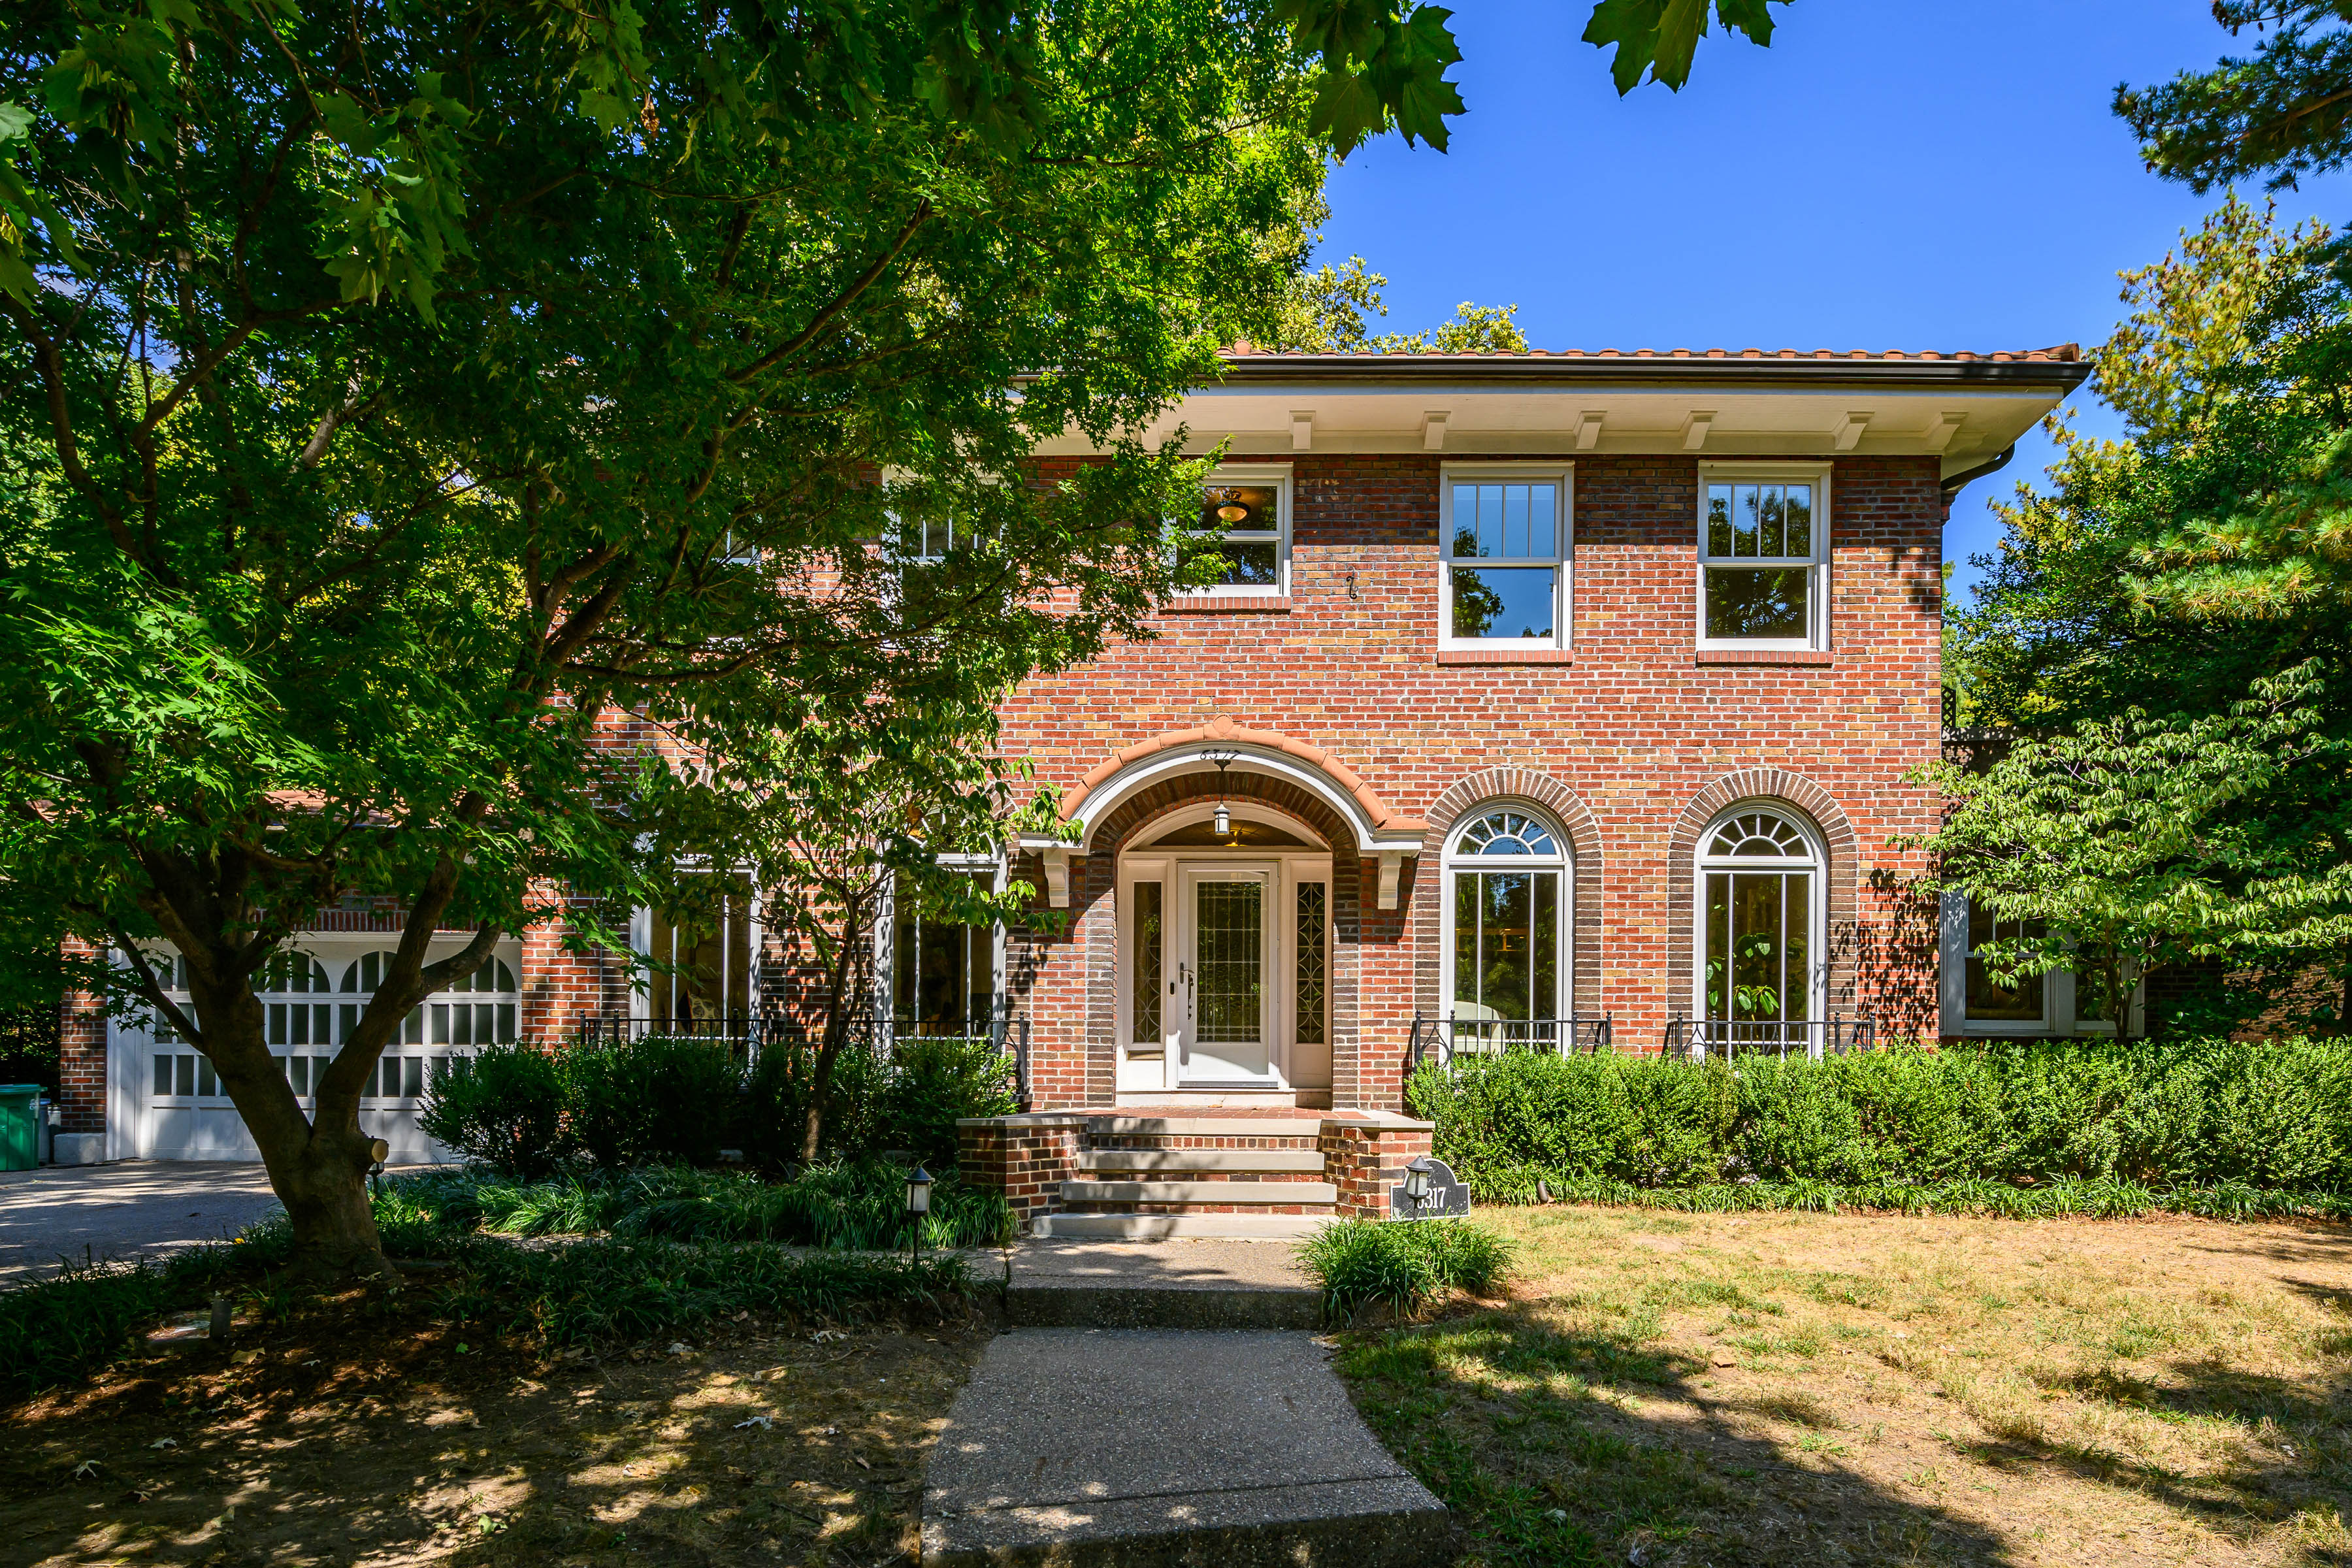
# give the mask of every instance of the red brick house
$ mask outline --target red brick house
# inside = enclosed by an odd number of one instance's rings
[[[1006,707],[1005,746],[1061,788],[1076,842],[1034,841],[979,874],[1029,880],[1055,917],[1012,931],[928,931],[908,919],[877,931],[876,1010],[911,1020],[999,1014],[1024,1032],[1033,1110],[1192,1107],[1210,1124],[1309,1108],[1396,1112],[1411,1052],[1483,1045],[1834,1048],[1856,1037],[2076,1031],[2057,984],[2031,998],[1969,984],[1969,923],[1905,890],[1920,865],[1890,841],[1932,826],[1935,801],[1906,778],[1940,746],[1942,524],[1956,488],[1989,469],[2089,373],[2073,347],[2027,353],[1230,356],[1226,377],[1169,415],[1202,452],[1225,444],[1202,513],[1224,530],[1225,583],[1168,607],[1154,639],[1021,691]],[[748,902],[720,933],[639,930],[641,950],[700,944],[696,980],[633,997],[620,964],[585,970],[526,935],[468,995],[419,1020],[419,1059],[485,1038],[568,1036],[590,1015],[749,1014],[782,978]],[[94,1018],[82,1025],[68,1127],[104,1134],[102,1157],[234,1151],[233,1113],[210,1134],[200,1060]],[[313,968],[285,994],[288,1051],[332,1037],[339,1005],[365,988],[368,931],[321,929]],[[406,1067],[391,1068],[387,1117],[413,1109]],[[1087,459],[1076,439],[1041,451],[1045,473]],[[1295,1131],[1285,1147],[1303,1160],[1319,1134]]]

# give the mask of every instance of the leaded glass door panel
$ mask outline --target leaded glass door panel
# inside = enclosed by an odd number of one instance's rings
[[[1176,1000],[1181,1016],[1179,1080],[1194,1083],[1264,1082],[1273,1077],[1271,1038],[1275,874],[1271,867],[1186,867],[1181,873],[1182,907]]]

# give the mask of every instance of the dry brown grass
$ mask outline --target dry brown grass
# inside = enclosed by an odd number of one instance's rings
[[[1424,1328],[1360,1339],[1344,1360],[1362,1405],[1390,1442],[1471,1518],[1481,1562],[1828,1562],[2096,1564],[2352,1563],[2352,1229],[2314,1226],[1654,1213],[1590,1208],[1489,1210],[1482,1220],[1522,1245],[1510,1302],[1469,1307]]]
[[[987,1333],[975,1326],[789,1333],[748,1319],[694,1342],[689,1352],[539,1360],[426,1321],[389,1321],[347,1302],[249,1337],[250,1361],[233,1364],[205,1350],[131,1363],[86,1386],[5,1411],[8,1442],[0,1454],[0,1561],[51,1568],[90,1563],[351,1564],[371,1568],[514,1563],[541,1568],[645,1568],[745,1562],[854,1568],[911,1558],[923,1458]]]

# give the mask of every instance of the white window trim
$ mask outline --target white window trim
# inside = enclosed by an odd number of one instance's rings
[[[1291,559],[1292,555],[1293,468],[1289,463],[1222,464],[1202,481],[1203,489],[1222,484],[1272,485],[1276,490],[1277,519],[1276,538],[1276,583],[1271,586],[1261,584],[1215,584],[1181,590],[1179,598],[1278,598],[1289,595],[1292,584]],[[1181,528],[1188,538],[1202,537],[1188,521]]]
[[[1553,814],[1518,797],[1491,797],[1464,810],[1448,835],[1441,859],[1440,1016],[1451,1020],[1457,1003],[1455,963],[1456,944],[1456,902],[1452,878],[1456,871],[1559,870],[1561,875],[1555,974],[1558,990],[1551,1019],[1562,1021],[1574,1016],[1573,950],[1576,866],[1570,841]],[[1550,834],[1559,852],[1556,856],[1486,856],[1462,853],[1461,841],[1474,825],[1500,810],[1532,817]]]
[[[1442,465],[1439,477],[1438,571],[1438,647],[1444,650],[1512,651],[1565,649],[1572,647],[1574,593],[1574,502],[1572,465],[1556,464],[1464,463]],[[1558,486],[1558,555],[1549,562],[1555,572],[1554,631],[1549,638],[1457,637],[1453,632],[1453,495],[1457,482],[1549,481]],[[1497,568],[1542,564],[1532,558],[1516,562],[1511,558],[1495,558],[1492,564]]]
[[[1988,1038],[2115,1037],[2118,1032],[2115,1020],[2083,1019],[2077,1013],[2079,984],[2075,972],[2063,968],[2044,972],[2043,1013],[2039,1020],[1970,1020],[1967,1016],[1967,984],[1969,900],[1963,893],[1947,891],[1940,895],[1939,999],[1942,1020],[1939,1030],[1943,1036]],[[2146,982],[2135,981],[2126,998],[2125,1038],[2145,1036]]]
[[[1832,485],[1832,465],[1823,462],[1702,461],[1699,465],[1695,517],[1694,624],[1696,646],[1702,649],[1787,651],[1827,651],[1832,647],[1831,601]],[[1808,573],[1808,635],[1802,638],[1714,638],[1706,636],[1706,581],[1708,565],[1724,565],[1761,569],[1757,558],[1710,555],[1706,545],[1708,489],[1711,484],[1809,482],[1816,489],[1811,556],[1772,558],[1784,565],[1803,563]]]
[[[872,1005],[876,1017],[895,1022],[897,1008],[895,991],[897,953],[896,876],[887,881],[877,903],[873,930]],[[933,857],[938,866],[988,877],[991,893],[1003,894],[1009,887],[1009,861],[1003,854],[974,853],[946,853]],[[1008,1003],[1006,989],[1008,932],[1006,923],[1000,920],[991,923],[989,985],[995,1005],[1003,1009]]]
[[[1808,900],[1808,1022],[1823,1023],[1828,1019],[1828,975],[1827,921],[1830,863],[1822,837],[1805,816],[1773,799],[1759,798],[1739,802],[1716,814],[1697,840],[1693,860],[1692,910],[1691,1017],[1703,1023],[1710,1018],[1706,999],[1707,921],[1708,917],[1706,879],[1710,873],[1805,872],[1811,879]],[[1708,850],[1724,825],[1737,816],[1766,813],[1791,826],[1805,842],[1808,861],[1711,855]]]

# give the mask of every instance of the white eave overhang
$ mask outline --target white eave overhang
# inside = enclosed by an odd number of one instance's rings
[[[1140,435],[1157,440],[1185,427],[1188,451],[1205,452],[1223,442],[1234,458],[1292,458],[1304,451],[1463,456],[1661,454],[1745,457],[1936,456],[1947,478],[1999,455],[2081,385],[2092,367],[2064,351],[2047,355],[1982,358],[1852,358],[1240,354],[1227,359],[1224,381],[1192,392]],[[1042,445],[1040,455],[1081,455],[1095,447],[1076,433]]]

